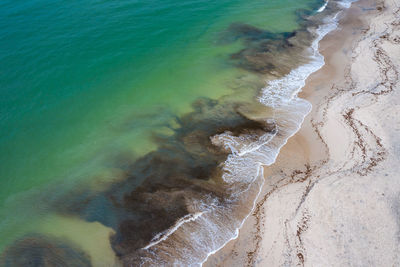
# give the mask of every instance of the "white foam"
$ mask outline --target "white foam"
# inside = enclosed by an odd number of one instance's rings
[[[155,236],[149,244],[145,247],[142,249],[148,249],[167,239],[170,235],[174,233],[178,228],[184,224],[195,220],[204,214],[204,212],[198,212],[194,214],[189,214],[183,217],[176,222],[174,226],[170,228],[165,232],[160,233]]]
[[[330,0],[326,0],[323,6],[322,6],[316,11],[319,13],[325,10],[326,7],[329,1]]]
[[[301,66],[293,70],[283,78],[274,80],[268,83],[267,87],[264,88],[260,97],[260,102],[267,106],[278,108],[281,106],[291,102],[296,99],[298,94],[304,86],[306,80],[310,74],[321,68],[324,64],[324,57],[319,53],[318,48],[320,40],[328,33],[337,27],[337,14],[330,19],[330,21],[322,25],[316,30],[317,38],[313,42],[310,48],[311,56],[311,62]]]
[[[276,134],[276,132],[266,133],[260,136],[253,135],[249,134],[244,134],[239,136],[235,136],[230,132],[228,131],[221,134],[211,137],[211,140],[214,145],[218,145],[222,143],[222,145],[225,149],[230,151],[231,153],[239,156],[243,156],[245,154],[256,150],[270,141]]]
[[[199,264],[201,266],[207,261],[210,256],[216,253],[227,244],[232,240],[235,240],[239,235],[239,231],[242,227],[244,223],[247,219],[250,216],[251,212],[246,215],[246,216],[241,222],[239,226],[239,227],[236,228],[234,234],[231,238],[226,240],[222,245],[207,254],[206,258]],[[256,201],[261,193],[261,190],[264,183],[264,179],[262,179],[261,182],[259,189],[252,206],[251,210],[254,210],[256,203]],[[263,177],[263,169],[261,164],[260,164],[257,169],[258,174],[261,175],[258,177]]]

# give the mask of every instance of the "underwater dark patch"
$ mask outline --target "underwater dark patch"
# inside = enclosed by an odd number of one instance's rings
[[[254,73],[271,75],[277,77],[281,77],[288,74],[293,68],[300,65],[306,61],[307,56],[304,55],[304,50],[310,46],[314,36],[307,28],[319,26],[322,18],[316,14],[316,10],[324,4],[324,1],[319,0],[310,3],[309,9],[299,9],[295,11],[296,20],[300,27],[294,31],[288,32],[272,32],[244,23],[232,23],[227,30],[221,33],[219,44],[225,44],[240,41],[244,43],[244,49],[230,55],[230,59],[232,64],[237,67]],[[327,9],[333,12],[336,6],[328,5]]]
[[[254,26],[244,23],[235,22],[231,24],[226,31],[222,32],[221,36],[218,43],[221,44],[228,44],[240,40],[255,41],[265,39],[270,39],[279,38],[281,34],[278,34],[263,30]]]
[[[56,266],[71,267],[87,267],[92,266],[89,256],[79,249],[68,243],[57,239],[51,238],[41,235],[30,235],[17,240],[0,255],[0,266],[7,267],[52,267]]]
[[[312,38],[310,33],[305,27],[292,32],[284,32],[276,33],[263,30],[247,24],[233,23],[226,32],[222,34],[222,39],[226,42],[232,42],[240,40],[244,43],[245,48],[237,52],[230,55],[230,60],[236,67],[244,69],[251,72],[262,74],[268,74],[276,76],[283,76],[289,73],[293,66],[299,65],[302,61],[299,57],[305,48],[311,44]]]
[[[169,136],[163,135],[154,135],[154,140],[158,145],[158,149],[130,163],[123,159],[124,179],[115,183],[103,192],[82,191],[57,203],[57,210],[62,209],[64,213],[78,215],[87,221],[97,221],[115,230],[116,234],[111,237],[112,246],[117,255],[124,258],[138,259],[137,255],[143,252],[139,249],[145,247],[158,234],[170,228],[181,218],[194,211],[192,206],[193,200],[201,200],[208,196],[218,200],[221,205],[229,196],[228,186],[221,178],[222,173],[221,165],[226,159],[228,152],[224,149],[211,144],[210,136],[228,131],[237,136],[245,134],[261,135],[266,132],[274,130],[272,126],[264,122],[249,118],[242,110],[249,110],[246,103],[211,100],[204,98],[193,103],[193,111],[177,119],[172,128],[174,134]]]

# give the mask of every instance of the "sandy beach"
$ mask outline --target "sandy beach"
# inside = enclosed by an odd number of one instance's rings
[[[399,82],[400,50],[400,2],[396,0],[373,1],[361,0],[342,13],[338,28],[326,36],[320,43],[320,52],[324,55],[326,64],[321,69],[310,76],[300,96],[311,102],[313,107],[299,131],[282,149],[275,164],[265,168],[265,184],[251,216],[246,220],[237,238],[209,258],[203,266],[400,266],[400,128],[400,86]]]

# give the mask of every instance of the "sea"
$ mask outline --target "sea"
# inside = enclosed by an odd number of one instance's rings
[[[1,0],[0,5],[0,266],[201,266],[206,259],[236,237],[243,222],[251,212],[264,181],[263,166],[271,166],[287,140],[296,133],[313,106],[297,96],[309,75],[324,66],[324,58],[318,51],[319,41],[329,32],[336,29],[339,15],[352,1],[322,0],[90,0],[67,1],[34,0]]]

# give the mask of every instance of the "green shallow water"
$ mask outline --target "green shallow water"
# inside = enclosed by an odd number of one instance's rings
[[[28,204],[19,205],[25,195],[34,194],[49,186],[63,185],[54,190],[62,192],[69,189],[68,184],[85,184],[94,179],[109,180],[114,179],[113,165],[119,157],[136,157],[156,148],[151,136],[158,132],[169,133],[166,125],[176,117],[191,110],[191,103],[200,97],[217,98],[232,93],[238,78],[244,75],[250,80],[258,77],[236,68],[228,60],[230,54],[239,51],[244,44],[237,42],[226,44],[220,42],[222,36],[231,23],[242,22],[274,32],[292,31],[298,27],[295,11],[302,8],[309,9],[323,1],[309,0],[254,0],[188,1],[184,0],[150,1],[60,1],[38,0],[16,1],[5,0],[0,2],[0,215],[0,249],[25,232],[39,229],[57,235],[56,227],[73,219],[56,218],[39,207],[35,207],[40,213],[30,214]],[[71,230],[57,231],[61,235],[75,236],[73,240],[79,239],[77,227],[71,226]],[[240,96],[250,100],[254,95],[254,90],[241,92]]]

